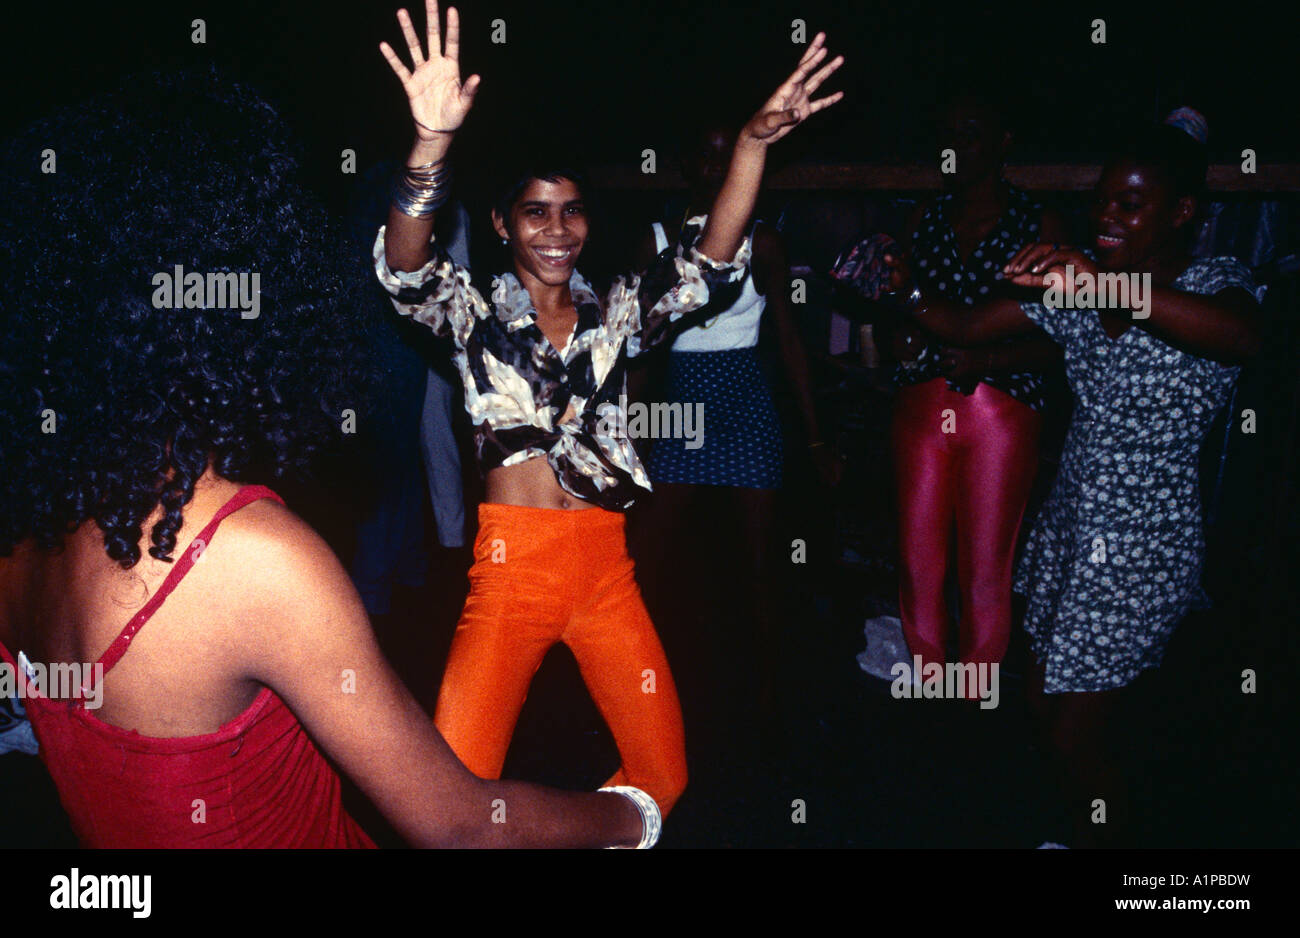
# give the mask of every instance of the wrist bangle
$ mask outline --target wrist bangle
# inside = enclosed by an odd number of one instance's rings
[[[626,797],[635,804],[641,816],[643,825],[643,834],[635,849],[649,849],[657,843],[662,829],[662,816],[656,801],[641,789],[630,786],[610,786],[599,789],[600,791],[617,793]]]
[[[413,122],[419,127],[436,134],[453,134],[456,132],[454,129],[450,130],[446,129],[436,129],[424,124],[412,117]]]
[[[446,202],[449,195],[451,174],[450,168],[444,165],[445,159],[416,166],[406,166],[404,172],[397,177],[393,190],[393,204],[401,212],[415,218],[429,218]]]

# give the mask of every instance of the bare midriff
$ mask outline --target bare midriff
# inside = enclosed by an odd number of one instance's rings
[[[486,481],[486,501],[492,503],[551,509],[578,510],[592,508],[591,504],[568,493],[559,485],[554,472],[543,455],[512,466],[495,468],[488,473]]]

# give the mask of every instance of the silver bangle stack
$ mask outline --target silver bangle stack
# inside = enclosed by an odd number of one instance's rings
[[[451,169],[441,160],[415,167],[407,167],[404,173],[396,180],[393,193],[393,201],[398,210],[414,218],[426,218],[432,216],[447,200],[450,191]]]
[[[630,799],[636,806],[640,812],[643,824],[643,835],[635,849],[649,849],[657,843],[662,829],[662,817],[656,801],[641,789],[630,786],[612,786],[599,789],[600,791],[618,793]]]

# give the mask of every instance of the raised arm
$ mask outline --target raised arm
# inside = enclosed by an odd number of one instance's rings
[[[398,189],[404,193],[405,212],[396,199],[390,210],[384,241],[387,264],[394,271],[417,271],[429,261],[435,210],[445,198],[450,176],[445,175],[447,154],[456,130],[461,126],[471,107],[481,80],[477,74],[461,83],[459,61],[459,19],[455,7],[448,7],[445,53],[439,27],[439,12],[436,0],[426,0],[426,37],[430,55],[426,60],[408,12],[402,8],[397,15],[414,67],[409,70],[386,41],[379,48],[402,83],[409,102],[416,138],[406,162],[408,173]]]
[[[826,56],[825,35],[819,32],[802,57],[798,67],[740,131],[726,178],[700,233],[684,256],[665,257],[665,263],[653,263],[643,275],[611,290],[607,323],[628,332],[627,352],[632,358],[665,341],[670,335],[726,308],[735,300],[751,253],[744,236],[754,209],[763,173],[767,146],[786,135],[810,115],[841,100],[842,91],[813,101],[811,95],[843,62],[842,56],[814,71]]]
[[[843,55],[817,69],[827,55],[824,33],[818,33],[801,58],[798,67],[749,121],[738,135],[727,176],[711,210],[708,221],[698,247],[701,253],[720,262],[730,261],[739,247],[755,207],[765,164],[767,147],[788,134],[809,116],[838,102],[844,96],[842,91],[813,101],[812,94],[844,61]]]

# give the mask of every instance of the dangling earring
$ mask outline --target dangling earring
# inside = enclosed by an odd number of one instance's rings
[[[502,245],[508,245],[509,243],[509,238],[507,237],[503,237],[501,241]]]

